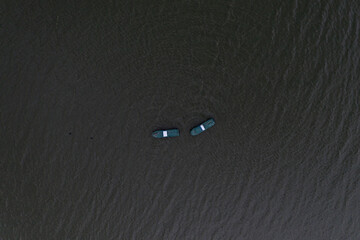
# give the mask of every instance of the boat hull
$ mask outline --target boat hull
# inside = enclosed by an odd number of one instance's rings
[[[190,134],[193,136],[195,136],[201,133],[214,126],[215,124],[215,123],[214,119],[211,118],[201,124],[197,126],[192,129],[191,128]]]
[[[162,138],[175,137],[179,136],[179,130],[177,129],[170,129],[166,130],[158,130],[153,132],[152,135],[155,138]]]

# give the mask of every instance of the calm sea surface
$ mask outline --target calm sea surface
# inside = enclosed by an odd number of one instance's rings
[[[0,240],[95,239],[108,240],[188,240],[268,240],[360,240],[360,4],[359,0],[221,1],[56,1],[15,1],[5,0],[0,8]],[[179,127],[181,137],[160,140],[150,137],[153,129]],[[189,129],[212,116],[217,123],[214,127],[195,137],[190,136]]]

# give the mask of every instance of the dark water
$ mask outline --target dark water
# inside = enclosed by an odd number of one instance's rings
[[[360,239],[360,45],[360,2],[354,1],[187,1],[172,3],[162,1],[144,2],[138,1],[68,2],[54,1],[34,2],[4,1],[0,8],[0,77],[0,181],[0,239],[157,239]],[[151,138],[152,129],[178,127],[182,133],[180,138],[161,140]],[[209,117],[214,117],[217,126],[196,137],[190,137],[189,129]]]

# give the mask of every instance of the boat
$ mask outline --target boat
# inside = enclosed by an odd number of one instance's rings
[[[193,136],[197,135],[201,133],[215,125],[215,123],[214,119],[211,118],[207,120],[201,124],[191,129],[190,134]]]
[[[175,137],[179,136],[179,130],[177,129],[169,129],[165,130],[158,130],[153,132],[152,135],[155,138],[162,138]]]

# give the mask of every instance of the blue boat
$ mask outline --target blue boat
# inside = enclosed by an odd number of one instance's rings
[[[191,128],[190,134],[193,136],[197,135],[210,128],[215,125],[215,123],[214,119],[211,118],[201,124],[197,126],[192,129]]]
[[[160,138],[175,137],[179,136],[179,130],[177,129],[170,129],[166,130],[158,130],[153,132],[152,135],[155,138]]]

